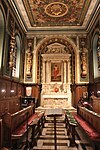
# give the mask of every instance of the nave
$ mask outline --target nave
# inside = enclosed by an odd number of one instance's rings
[[[93,149],[90,143],[89,139],[87,139],[86,135],[83,133],[79,126],[76,129],[76,133],[77,131],[75,138],[76,146],[70,146],[70,139],[69,141],[70,137],[67,134],[67,129],[65,128],[65,124],[64,119],[65,121],[65,117],[64,115],[62,116],[58,116],[56,120],[56,134],[57,146],[55,149],[54,136],[54,122],[53,117],[46,117],[46,121],[44,125],[44,127],[42,131],[42,134],[38,137],[37,141],[37,145],[30,149],[33,150],[56,150],[54,149],[59,150],[93,150]],[[21,146],[19,150],[24,150],[25,148],[25,146]]]

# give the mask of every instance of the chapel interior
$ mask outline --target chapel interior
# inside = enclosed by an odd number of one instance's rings
[[[100,1],[98,0],[0,0],[0,149],[3,150],[58,150],[100,150]]]

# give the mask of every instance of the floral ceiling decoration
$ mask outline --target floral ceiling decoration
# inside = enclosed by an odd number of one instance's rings
[[[24,5],[27,11],[27,13],[30,19],[32,26],[55,26],[74,25],[72,26],[80,25],[82,24],[87,11],[91,0],[23,0]]]
[[[67,5],[66,5],[63,3],[57,2],[52,3],[48,4],[46,8],[45,9],[45,13],[50,16],[53,17],[61,17],[65,15],[68,11],[68,9]]]

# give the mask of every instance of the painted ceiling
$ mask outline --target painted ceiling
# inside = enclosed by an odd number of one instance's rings
[[[78,26],[82,25],[83,22],[86,14],[89,7],[90,3],[91,0],[23,0],[23,3],[26,10],[28,16],[30,20],[31,26],[39,26],[43,27],[50,26],[67,26],[69,25],[74,26]]]
[[[22,26],[25,30],[27,33],[27,29],[29,31],[47,31],[64,31],[65,33],[65,30],[70,31],[86,30],[86,28],[88,28],[89,24],[93,22],[93,18],[98,14],[99,10],[100,0],[9,0],[9,2],[12,6],[12,7],[20,22]]]

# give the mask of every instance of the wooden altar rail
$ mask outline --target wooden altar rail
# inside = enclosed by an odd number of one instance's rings
[[[5,147],[7,147],[11,148],[12,146],[12,141],[14,140],[18,140],[26,133],[27,129],[27,113],[28,115],[28,125],[30,125],[34,119],[41,117],[39,118],[43,117],[41,115],[41,113],[36,112],[38,113],[33,112],[35,111],[35,109],[34,105],[31,106],[29,106],[13,114],[7,113],[3,116],[3,121],[4,133],[4,137],[3,139],[4,143],[3,143]]]
[[[75,128],[79,125],[78,124],[73,115],[67,110],[65,112],[65,120],[67,132],[67,135],[70,136],[70,146],[75,146],[76,144],[75,140],[76,130]]]
[[[37,145],[37,142],[38,136],[42,134],[42,130],[44,126],[45,120],[44,112],[38,112],[38,118],[34,119],[29,125],[30,128],[32,129],[31,136],[30,148],[34,148],[32,147]]]

